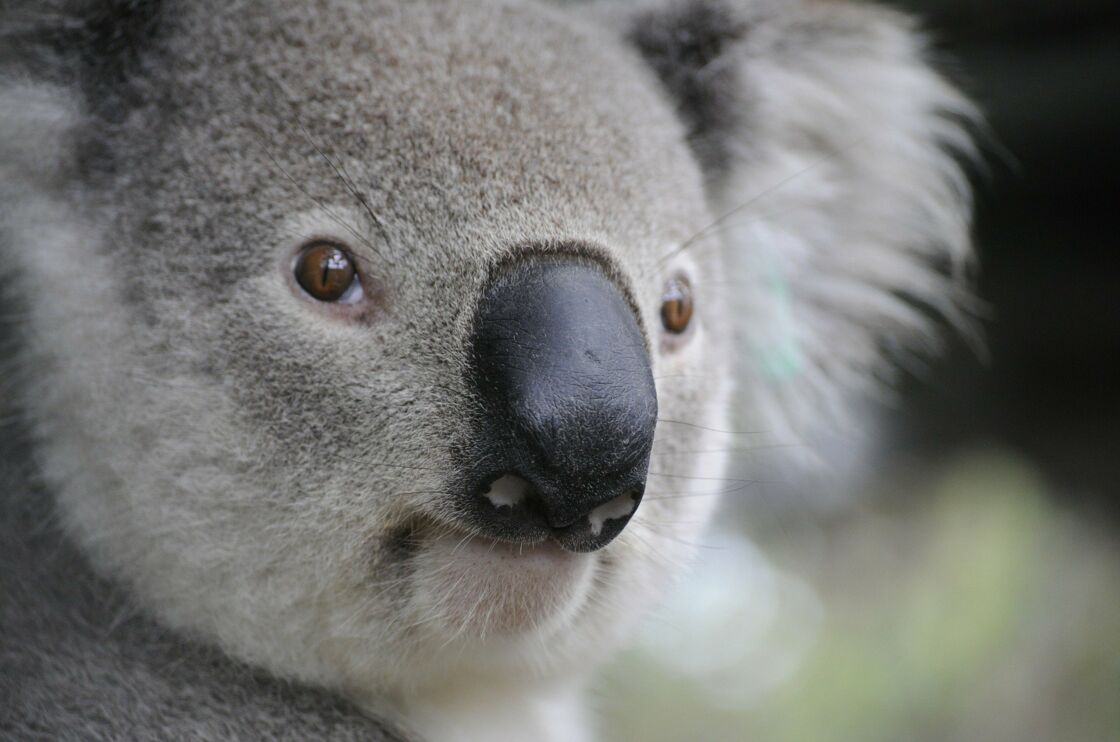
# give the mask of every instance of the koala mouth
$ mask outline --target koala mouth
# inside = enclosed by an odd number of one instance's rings
[[[465,639],[553,632],[568,624],[586,602],[593,588],[595,574],[600,568],[598,555],[576,553],[564,548],[554,539],[546,538],[532,542],[495,539],[461,527],[440,524],[426,526],[413,534],[412,579],[418,611],[426,615],[439,617],[433,623],[443,635]]]

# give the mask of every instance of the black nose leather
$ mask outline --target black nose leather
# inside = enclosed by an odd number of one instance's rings
[[[482,402],[474,478],[468,487],[473,520],[499,538],[535,541],[548,534],[569,550],[584,551],[600,548],[620,533],[640,501],[644,489],[657,414],[656,393],[646,346],[636,315],[617,285],[595,264],[574,259],[549,258],[515,263],[500,272],[486,289],[477,310],[471,350],[473,383]]]

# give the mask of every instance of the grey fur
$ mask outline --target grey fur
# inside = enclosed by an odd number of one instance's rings
[[[10,463],[27,457],[28,451],[15,449],[26,438],[10,424],[4,428],[0,451],[6,464],[0,480],[5,497],[0,500],[0,624],[0,738],[14,740],[187,739],[214,740],[404,740],[384,724],[365,715],[334,695],[272,678],[162,628],[137,613],[118,587],[94,575],[81,555],[58,533],[49,494],[35,487],[26,474]]]
[[[697,0],[557,9],[524,0],[155,4],[87,1],[6,5],[0,35],[11,43],[0,60],[0,253],[18,348],[9,376],[39,486],[20,476],[4,485],[3,686],[17,729],[122,736],[304,737],[388,733],[335,697],[432,738],[581,738],[574,697],[580,680],[618,644],[683,563],[716,498],[701,488],[724,464],[688,453],[726,446],[731,413],[788,442],[823,424],[853,424],[844,400],[882,372],[880,342],[930,337],[930,321],[908,298],[958,317],[959,291],[943,265],[967,262],[967,188],[949,151],[969,148],[959,122],[972,111],[924,62],[921,40],[901,15],[837,3]],[[464,376],[471,317],[490,270],[520,252],[590,255],[633,300],[651,343],[661,414],[647,499],[619,539],[583,561],[579,591],[541,594],[538,608],[473,573],[488,611],[456,604],[458,552],[436,548],[455,523],[454,469],[472,451],[468,422],[480,409]],[[291,280],[291,255],[310,236],[349,242],[371,300],[361,317],[343,320],[299,295]],[[679,339],[658,332],[661,286],[671,276],[688,275],[698,296],[694,326]],[[793,376],[767,377],[773,356],[799,361]],[[504,628],[528,611],[536,617],[516,633]]]

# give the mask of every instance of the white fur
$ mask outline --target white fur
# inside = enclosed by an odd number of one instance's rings
[[[930,68],[924,41],[909,19],[875,8],[820,4],[775,20],[753,35],[743,50],[746,84],[754,91],[752,116],[762,128],[738,144],[742,164],[715,188],[721,217],[712,237],[726,243],[738,289],[730,294],[739,318],[736,333],[751,383],[742,384],[742,425],[765,432],[770,442],[810,444],[815,433],[837,429],[845,435],[857,434],[862,426],[850,404],[878,392],[892,371],[884,361],[883,348],[900,353],[917,343],[935,349],[937,315],[962,329],[970,325],[962,278],[970,262],[970,191],[959,161],[975,156],[967,128],[977,118],[974,107]],[[838,32],[813,49],[786,49],[782,39],[812,23],[832,23]],[[811,445],[788,448],[798,454],[812,453]]]

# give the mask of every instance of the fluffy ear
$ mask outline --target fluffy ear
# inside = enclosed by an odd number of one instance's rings
[[[970,193],[957,159],[973,153],[967,125],[976,118],[972,106],[930,67],[924,41],[908,17],[878,7],[812,0],[678,0],[643,9],[628,19],[628,35],[676,100],[697,157],[706,172],[715,212],[722,216],[703,238],[719,241],[730,254],[740,362],[740,409],[749,410],[749,423],[781,440],[803,440],[826,420],[847,426],[849,400],[879,386],[889,368],[883,358],[900,349],[934,346],[937,316],[963,326],[965,294],[959,279],[969,261]]]
[[[68,166],[77,167],[81,176],[112,166],[108,148],[113,139],[114,127],[127,121],[135,111],[160,99],[160,89],[139,73],[159,45],[165,9],[162,0],[7,0],[0,4],[0,101],[5,106],[0,117],[0,129],[17,159],[27,160],[32,150],[43,157],[48,169],[69,158]],[[64,118],[70,122],[69,149],[59,149],[59,123]],[[42,119],[48,128],[41,134],[36,121]],[[47,111],[50,105],[61,106],[65,111]]]

